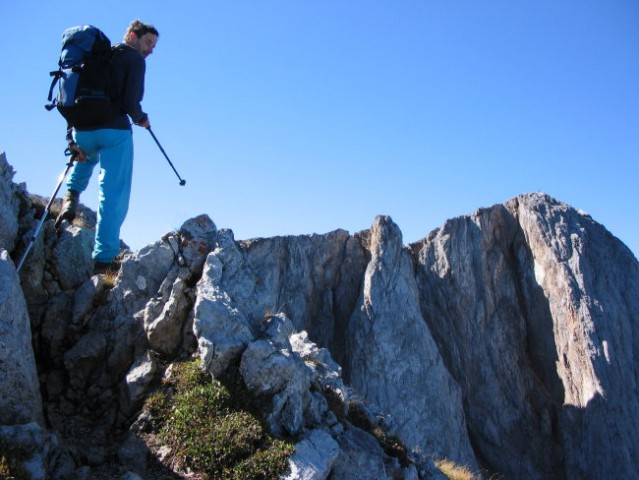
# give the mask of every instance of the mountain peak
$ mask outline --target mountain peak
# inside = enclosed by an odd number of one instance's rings
[[[377,216],[369,230],[352,234],[341,229],[321,234],[235,240],[232,230],[219,230],[206,214],[187,220],[180,229],[137,251],[125,251],[117,276],[91,275],[92,224],[66,225],[60,235],[47,223],[19,276],[13,264],[35,224],[38,202],[12,180],[11,167],[0,158],[0,217],[4,226],[0,240],[0,304],[3,353],[0,359],[0,440],[25,454],[36,478],[105,469],[115,455],[120,473],[137,471],[140,478],[152,478],[155,463],[176,469],[175,454],[153,431],[155,423],[139,412],[170,374],[173,365],[195,357],[210,379],[240,378],[248,394],[266,405],[263,416],[271,435],[296,442],[282,478],[386,478],[421,479],[442,478],[433,461],[445,457],[469,468],[512,478],[630,478],[639,470],[639,404],[633,387],[639,377],[637,330],[639,319],[639,264],[627,247],[589,216],[545,194],[532,192],[448,221],[420,241],[404,247],[400,228],[387,216]]]

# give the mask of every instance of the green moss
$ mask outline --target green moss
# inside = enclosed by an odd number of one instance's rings
[[[171,406],[169,398],[165,392],[159,391],[148,397],[145,403],[145,410],[151,414],[151,427],[156,431],[161,429],[166,419],[169,415]]]
[[[211,378],[200,368],[201,363],[199,359],[197,360],[173,364],[173,372],[166,384],[173,386],[177,392],[186,392],[199,385],[207,384]]]
[[[293,453],[294,447],[291,441],[276,439],[269,434],[263,419],[263,405],[253,399],[244,386],[238,374],[230,374],[223,382],[212,380],[199,370],[199,362],[187,362],[175,366],[170,380],[165,386],[165,391],[151,396],[146,403],[146,408],[153,418],[153,425],[158,427],[161,440],[172,449],[174,459],[192,470],[220,480],[264,480],[277,479],[288,467],[287,459]]]

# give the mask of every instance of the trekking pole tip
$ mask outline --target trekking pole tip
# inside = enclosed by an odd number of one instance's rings
[[[181,185],[179,186],[184,186],[186,183],[187,182],[183,179],[181,179],[179,184]]]

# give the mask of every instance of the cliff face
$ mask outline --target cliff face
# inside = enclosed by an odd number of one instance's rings
[[[404,247],[400,230],[389,217],[377,217],[370,230],[354,234],[339,230],[326,234],[238,240],[204,216],[189,221],[154,244],[126,255],[114,286],[106,290],[103,276],[88,277],[91,232],[68,224],[60,235],[47,227],[18,279],[6,252],[1,258],[0,294],[14,298],[24,291],[31,325],[25,325],[24,305],[0,301],[2,331],[17,320],[23,329],[14,343],[3,342],[3,358],[18,356],[27,360],[18,367],[0,363],[6,378],[19,371],[24,379],[40,377],[40,384],[26,380],[32,400],[18,422],[5,414],[15,403],[16,390],[3,381],[0,394],[0,437],[40,428],[39,446],[31,449],[46,470],[61,471],[106,461],[112,453],[98,439],[126,428],[168,363],[195,353],[213,377],[236,365],[251,392],[271,399],[270,428],[279,435],[297,435],[300,439],[288,478],[370,478],[438,478],[430,457],[447,457],[476,469],[483,468],[510,478],[633,478],[639,470],[639,335],[639,265],[629,249],[588,216],[544,194],[529,194],[448,222],[421,241]],[[10,168],[3,159],[0,214],[13,228],[0,238],[0,246],[18,258],[38,205],[11,182]],[[410,466],[386,455],[367,432],[341,422],[327,406],[335,395],[346,405],[364,402],[369,420],[401,440],[409,452]],[[69,422],[88,434],[80,438],[69,434]],[[33,334],[36,364],[23,333]]]
[[[527,195],[469,216],[451,220],[419,244],[410,247],[414,255],[424,317],[438,343],[448,369],[461,386],[470,436],[478,456],[513,478],[618,478],[634,476],[639,462],[636,437],[639,404],[635,395],[638,376],[636,353],[639,346],[636,335],[639,301],[637,293],[638,265],[632,253],[600,225],[587,216],[544,195]]]

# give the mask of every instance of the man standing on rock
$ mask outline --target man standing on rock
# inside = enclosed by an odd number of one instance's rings
[[[151,25],[134,20],[126,31],[122,44],[117,46],[112,68],[112,86],[116,101],[121,105],[121,114],[109,123],[89,128],[80,128],[70,125],[66,136],[75,161],[67,185],[68,191],[61,211],[56,220],[56,229],[60,226],[63,220],[72,221],[76,216],[80,193],[86,189],[95,166],[100,162],[99,191],[94,253],[94,274],[118,269],[116,258],[120,252],[120,230],[128,211],[131,188],[133,160],[133,148],[131,120],[139,127],[150,128],[148,115],[142,111],[141,104],[144,90],[145,58],[153,52],[159,37],[158,31]]]

